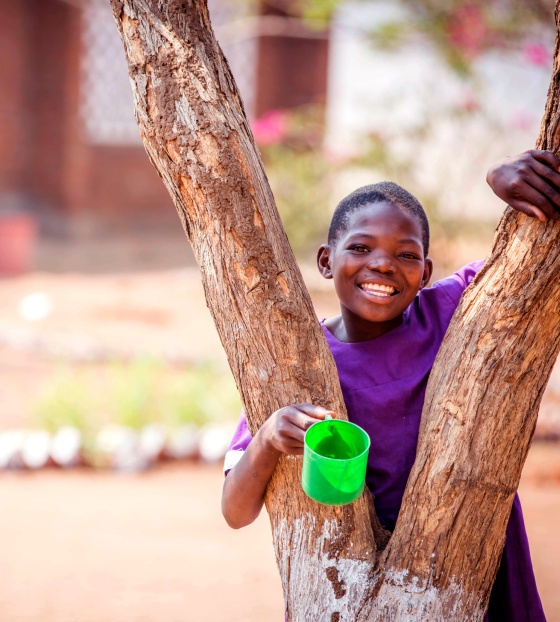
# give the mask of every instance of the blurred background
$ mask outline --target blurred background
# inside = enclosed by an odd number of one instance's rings
[[[2,491],[0,619],[50,622],[192,620],[200,622],[282,620],[283,607],[267,516],[240,532],[229,531],[220,514],[221,462],[240,410],[239,398],[206,306],[197,268],[169,196],[144,152],[135,122],[124,54],[107,0],[0,0],[0,365],[0,487]],[[555,32],[552,0],[209,0],[214,29],[233,70],[292,246],[320,318],[338,313],[331,286],[317,275],[313,260],[338,200],[356,187],[384,179],[396,180],[418,197],[431,217],[435,280],[488,253],[502,206],[485,184],[486,171],[497,159],[532,148],[537,137],[551,74]],[[520,486],[537,578],[549,620],[560,620],[558,517],[560,505],[560,370],[557,364],[544,396],[535,437]]]

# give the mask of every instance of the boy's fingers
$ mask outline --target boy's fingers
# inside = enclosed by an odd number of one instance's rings
[[[298,435],[298,438],[294,438],[294,436],[286,437],[283,442],[285,448],[291,451],[296,451],[303,448],[303,444],[304,434],[300,429],[294,429],[294,435]]]
[[[328,415],[334,416],[335,413],[322,407],[308,403],[296,404],[283,408],[275,413],[282,416],[276,417],[276,423],[275,434],[281,446],[282,451],[295,454],[301,454],[305,433],[311,426],[319,420],[323,420]]]
[[[299,449],[303,448],[305,434],[311,425],[318,420],[306,417],[302,415],[306,419],[293,420],[282,429],[280,433],[284,445],[293,449]]]
[[[527,180],[528,183],[546,196],[555,206],[560,207],[560,174],[548,167],[535,161],[531,167],[535,175],[531,175]]]
[[[560,170],[560,157],[549,151],[543,150],[531,150],[529,153],[537,160],[546,164],[557,171]]]
[[[303,433],[300,440],[288,436],[282,439],[280,443],[280,447],[282,452],[294,455],[301,455],[303,452]],[[302,430],[295,430],[294,433],[300,433]]]
[[[291,419],[293,425],[297,427],[301,434],[297,436],[303,440],[303,436],[307,430],[312,425],[317,422],[317,418],[308,416],[300,411],[297,411]]]
[[[542,211],[538,208],[531,204],[525,201],[512,201],[510,205],[517,210],[522,212],[531,217],[536,218],[542,222],[547,222],[547,215]]]
[[[291,439],[287,442],[294,440],[298,442],[303,442],[303,438],[308,428],[318,420],[308,416],[296,408],[294,408],[285,414],[286,416],[279,426],[278,431],[281,436],[286,439]]]
[[[323,420],[329,413],[332,417],[335,413],[322,407],[307,403],[294,405],[294,409],[290,413],[289,419],[294,429],[290,429],[289,434],[292,438],[296,438],[302,442],[303,442],[303,437],[308,428],[319,420]]]
[[[530,181],[525,182],[520,185],[514,195],[515,198],[507,201],[513,207],[531,216],[535,216],[542,220],[544,219],[535,214],[535,209],[543,215],[545,220],[549,217],[556,220],[559,214],[556,207],[548,198],[549,193],[551,193],[551,187],[541,179],[534,176]]]
[[[335,412],[324,408],[320,406],[309,403],[296,404],[296,408],[300,411],[306,414],[315,418],[324,419],[328,415],[335,416]]]

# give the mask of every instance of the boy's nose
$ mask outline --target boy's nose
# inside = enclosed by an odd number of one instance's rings
[[[392,257],[384,253],[376,253],[372,254],[368,263],[368,268],[373,271],[384,272],[396,272],[395,264]]]

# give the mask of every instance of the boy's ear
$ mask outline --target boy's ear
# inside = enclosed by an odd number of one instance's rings
[[[330,254],[331,250],[329,245],[323,244],[319,248],[317,256],[317,265],[320,272],[324,278],[329,279],[333,279],[332,272],[330,262]]]
[[[432,275],[433,269],[433,261],[429,258],[424,258],[424,271],[422,280],[420,286],[420,290],[427,286],[429,282]]]

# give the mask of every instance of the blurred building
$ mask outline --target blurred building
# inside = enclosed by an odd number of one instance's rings
[[[0,212],[24,210],[33,212],[46,230],[71,231],[78,228],[135,227],[176,224],[176,215],[167,192],[145,154],[133,116],[131,94],[122,47],[107,0],[0,0],[0,54],[3,59],[0,68]],[[244,3],[228,0],[211,0],[209,4],[216,32],[233,69],[249,115],[258,116],[270,109],[291,107],[307,103],[325,101],[327,85],[328,32],[310,31],[293,15],[290,2],[262,2],[258,16],[247,15]]]
[[[327,150],[340,156],[357,152],[370,136],[385,141],[390,158],[401,158],[414,151],[417,163],[401,182],[415,192],[435,197],[448,213],[494,219],[501,209],[484,183],[484,172],[497,158],[529,148],[537,134],[549,80],[551,53],[538,61],[523,52],[495,51],[481,56],[473,66],[477,81],[468,83],[451,71],[436,50],[419,37],[393,51],[372,47],[371,30],[376,25],[407,18],[406,7],[400,2],[345,0],[337,9],[329,31],[309,30],[297,16],[297,0],[259,0],[257,15],[248,13],[248,3],[237,0],[208,0],[214,28],[235,75],[249,117],[257,118],[268,110],[291,108],[310,103],[326,103]],[[46,230],[75,231],[99,228],[174,226],[178,223],[168,194],[144,152],[133,116],[132,101],[124,54],[107,0],[0,0],[0,80],[0,213],[16,209],[33,211]],[[359,185],[385,177],[387,173],[369,168],[335,180],[337,198]],[[553,48],[545,38],[538,45]]]

